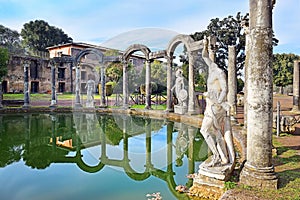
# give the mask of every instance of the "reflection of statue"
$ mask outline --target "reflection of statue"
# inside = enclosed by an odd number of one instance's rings
[[[184,155],[187,151],[189,143],[188,139],[187,126],[185,124],[179,123],[181,124],[176,124],[178,127],[178,134],[176,140],[175,146],[177,158],[176,159],[176,166],[182,166],[183,162],[182,159]]]
[[[186,88],[185,90],[185,85],[184,80],[183,73],[182,69],[178,69],[176,72],[176,80],[175,84],[171,90],[173,91],[175,88],[175,93],[177,100],[178,98],[178,103],[175,107],[175,113],[184,114],[187,110],[187,102],[188,94]]]
[[[226,74],[222,71],[214,61],[209,58],[208,53],[208,42],[206,38],[204,40],[204,46],[202,56],[205,62],[208,66],[209,70],[207,82],[207,92],[205,93],[207,105],[206,108],[203,121],[202,120],[201,132],[213,154],[210,162],[205,163],[206,167],[211,167],[224,165],[233,162],[234,158],[234,154],[231,131],[230,120],[226,113],[230,110],[230,105],[226,102],[227,88]]]
[[[89,137],[93,137],[93,136],[95,129],[95,122],[96,114],[94,113],[88,113],[86,114],[87,128],[87,132]]]
[[[95,85],[95,81],[91,79],[89,79],[86,84],[85,88],[87,89],[87,97],[86,106],[89,107],[94,107],[94,97]]]

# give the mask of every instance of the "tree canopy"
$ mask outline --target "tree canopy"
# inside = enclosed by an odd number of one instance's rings
[[[244,66],[245,62],[245,34],[242,26],[242,22],[245,21],[247,22],[249,19],[249,13],[243,16],[239,11],[235,17],[230,15],[221,20],[219,18],[211,19],[210,23],[207,27],[207,30],[201,31],[202,32],[197,32],[191,35],[195,40],[203,40],[204,36],[208,36],[212,35],[217,38],[217,43],[216,62],[220,68],[227,72],[228,50],[229,45],[236,45],[237,65],[237,72],[240,73]],[[273,45],[277,45],[278,41],[277,39],[273,37]]]
[[[274,54],[273,57],[273,81],[274,85],[275,85],[282,88],[293,83],[293,73],[294,61],[300,59],[300,56],[293,54]]]
[[[0,81],[1,81],[3,77],[7,74],[7,65],[9,58],[8,50],[5,48],[1,48],[0,46]]]
[[[68,43],[73,41],[73,39],[63,32],[63,30],[58,28],[54,26],[51,26],[46,22],[42,20],[35,20],[24,24],[22,30],[21,29],[22,42],[25,47],[31,49],[29,50],[47,51],[47,47],[56,45]]]
[[[21,51],[21,45],[20,34],[16,31],[10,29],[2,25],[0,25],[0,47],[7,48],[8,51],[13,53]]]

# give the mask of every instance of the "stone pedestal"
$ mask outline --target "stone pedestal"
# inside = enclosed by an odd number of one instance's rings
[[[193,196],[197,196],[204,199],[219,199],[223,193],[224,191],[225,182],[229,180],[231,174],[234,168],[234,164],[228,164],[220,166],[212,167],[206,167],[207,165],[211,160],[211,158],[208,158],[207,160],[202,163],[199,167],[199,169],[198,173],[194,176],[193,181],[193,185],[189,190],[189,195]]]
[[[175,105],[174,108],[174,113],[180,114],[184,114],[187,113],[188,109],[188,107],[187,106],[183,106]]]
[[[200,198],[201,199],[211,199],[216,200],[220,199],[224,191],[222,188],[209,186],[205,185],[201,185],[196,183],[194,183],[192,187],[189,189],[189,193],[187,193],[191,196],[196,196],[196,199]]]
[[[196,183],[201,185],[205,185],[215,187],[223,188],[224,186],[225,181],[228,181],[232,172],[234,168],[234,164],[233,163],[229,163],[224,165],[211,167],[207,167],[208,163],[212,162],[211,161],[212,156],[206,160],[199,166],[199,170],[197,174],[194,178],[194,183]]]
[[[260,188],[277,189],[278,185],[278,179],[275,173],[274,172],[274,167],[271,167],[259,168],[251,166],[246,163],[240,175],[241,182],[246,185],[252,186]]]
[[[201,175],[203,175],[212,178],[223,181],[227,181],[230,177],[230,175],[233,169],[234,165],[230,163],[225,165],[212,167],[206,167],[207,163],[210,162],[210,159],[207,159],[206,161],[202,163],[199,167],[199,169],[198,173]]]

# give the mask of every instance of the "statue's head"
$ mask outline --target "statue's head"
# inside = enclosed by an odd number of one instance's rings
[[[183,72],[181,68],[180,68],[176,71],[176,75],[175,73],[176,77],[178,77],[182,76]]]

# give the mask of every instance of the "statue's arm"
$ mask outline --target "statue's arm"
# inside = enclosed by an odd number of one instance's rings
[[[221,92],[218,99],[218,103],[220,103],[224,102],[225,99],[227,94],[228,89],[227,85],[226,76],[224,72],[220,69],[218,69],[222,72],[219,73],[219,81],[221,89]]]
[[[208,66],[208,67],[213,63],[211,59],[209,58],[208,45],[208,41],[206,37],[203,39],[203,46],[202,53],[202,57],[205,62]]]

